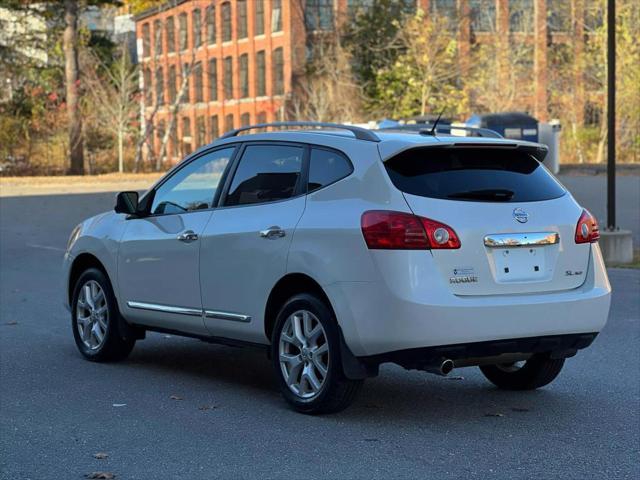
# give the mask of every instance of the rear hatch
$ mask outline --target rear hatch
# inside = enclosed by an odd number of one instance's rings
[[[575,243],[575,231],[582,209],[555,178],[526,149],[504,148],[497,146],[450,146],[443,147],[423,147],[407,150],[387,160],[385,166],[394,185],[402,191],[411,210],[417,215],[441,222],[451,227],[460,239],[460,249],[431,249],[440,275],[455,295],[482,295],[515,294],[562,291],[579,287],[584,282],[590,254],[590,243]]]

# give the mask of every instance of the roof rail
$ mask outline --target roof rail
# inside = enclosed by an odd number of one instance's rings
[[[461,126],[446,124],[441,125],[437,125],[435,129],[435,133],[444,130],[450,130],[447,132],[441,132],[454,136],[456,136],[451,134],[451,130],[461,130],[478,134],[479,137],[498,138],[504,138],[503,136],[493,130],[485,128]],[[379,130],[391,131],[396,130],[405,130],[418,132],[419,134],[426,135],[432,135],[431,130],[432,125],[428,122],[423,124],[417,124],[401,125],[389,127],[385,127]]]
[[[344,130],[352,132],[356,139],[374,142],[380,142],[380,138],[376,134],[369,130],[364,128],[350,125],[320,122],[294,121],[284,122],[265,123],[247,126],[232,130],[221,136],[220,139],[224,139],[234,137],[240,133],[249,130],[263,128],[292,127],[305,127],[328,128]]]

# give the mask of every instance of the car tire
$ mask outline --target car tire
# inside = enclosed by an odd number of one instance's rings
[[[72,329],[76,345],[83,356],[90,361],[101,362],[118,361],[127,357],[135,345],[135,338],[124,338],[120,331],[120,314],[110,281],[101,270],[92,268],[83,272],[78,279],[74,288],[71,305],[72,321]]]
[[[535,355],[519,367],[515,364],[489,365],[480,366],[480,369],[487,379],[501,389],[514,390],[533,390],[544,386],[552,382],[559,374],[564,364],[565,359],[552,359],[544,355]]]
[[[339,327],[329,307],[317,296],[309,294],[299,294],[289,299],[282,307],[277,317],[272,336],[272,361],[280,389],[287,402],[298,412],[309,414],[333,413],[343,410],[351,404],[363,384],[363,380],[352,380],[345,377],[341,361]],[[296,335],[296,323],[298,328]]]

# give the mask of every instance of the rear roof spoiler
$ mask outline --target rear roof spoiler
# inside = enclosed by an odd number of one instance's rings
[[[471,148],[494,149],[516,149],[532,155],[538,161],[543,162],[547,155],[548,149],[547,145],[530,142],[450,142],[442,141],[438,143],[426,144],[408,144],[404,147],[394,152],[388,152],[388,154],[383,156],[383,160],[386,161],[391,158],[402,152],[415,149],[446,148]]]

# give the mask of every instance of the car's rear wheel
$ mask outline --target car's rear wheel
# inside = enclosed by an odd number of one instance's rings
[[[351,380],[345,377],[341,364],[338,326],[329,308],[318,297],[308,294],[300,294],[289,299],[279,311],[272,337],[272,357],[274,367],[280,388],[286,400],[298,411],[309,414],[338,412],[351,404],[362,384],[363,380]]]
[[[75,286],[72,299],[72,328],[76,345],[84,357],[92,361],[103,362],[120,360],[126,358],[136,343],[134,339],[126,339],[120,334],[119,327],[120,314],[117,307],[117,303],[109,280],[102,271],[93,268],[87,270],[80,275]]]
[[[525,361],[505,364],[479,366],[486,378],[499,388],[511,390],[530,390],[542,387],[552,382],[559,374],[564,364],[564,359],[552,359],[544,355],[535,355]]]

